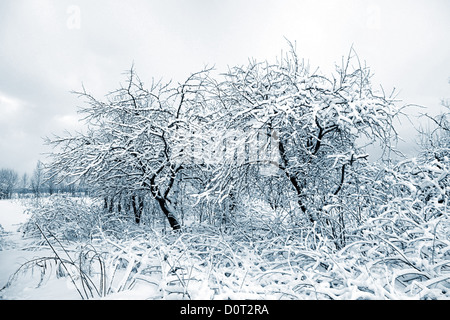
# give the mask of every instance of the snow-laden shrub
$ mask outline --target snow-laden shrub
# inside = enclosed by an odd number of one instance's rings
[[[62,196],[53,196],[45,200],[45,203],[40,202],[28,209],[28,213],[31,215],[29,220],[22,226],[22,230],[26,235],[38,238],[42,238],[38,226],[52,234],[60,240],[75,241],[79,241],[89,239],[98,224],[98,217],[92,209],[90,205],[86,203],[84,199],[78,198],[73,198]]]
[[[64,246],[43,229],[48,242],[57,252],[56,257],[48,256],[28,262],[21,270],[41,268],[48,278],[54,272],[59,277],[68,277],[80,290],[82,298],[109,298],[139,295],[140,298],[165,299],[332,299],[340,300],[367,299],[440,299],[450,297],[450,220],[446,211],[442,208],[443,214],[421,222],[416,222],[407,199],[397,198],[388,202],[373,216],[364,221],[346,246],[338,251],[332,238],[325,237],[315,228],[293,228],[290,223],[283,224],[278,219],[284,218],[273,214],[266,205],[256,203],[250,211],[225,224],[214,226],[207,223],[193,223],[179,232],[163,232],[142,227],[125,233],[125,225],[134,226],[133,221],[122,221],[123,234],[106,230],[118,229],[119,224],[110,224],[109,228],[97,229],[95,236],[78,248]],[[60,238],[65,230],[61,224],[52,224],[52,232]],[[34,221],[49,221],[49,216],[41,217]]]
[[[167,299],[344,299],[426,299],[449,297],[449,283],[450,275],[448,253],[449,249],[448,230],[450,224],[447,216],[421,229],[422,235],[409,239],[407,231],[387,234],[383,231],[391,222],[391,217],[385,216],[375,221],[369,221],[363,231],[367,238],[355,242],[338,251],[334,249],[334,244],[319,235],[310,235],[315,243],[315,249],[311,249],[309,242],[289,235],[273,235],[267,238],[267,230],[262,229],[230,228],[225,230],[205,224],[196,224],[181,233],[143,235],[125,240],[108,240],[101,246],[108,249],[105,259],[107,274],[115,274],[117,284],[111,287],[110,295],[122,291],[148,287],[148,298]]]
[[[346,261],[352,261],[353,267],[347,270],[358,271],[352,278],[364,275],[371,283],[367,288],[374,294],[378,291],[373,288],[375,283],[382,284],[384,298],[416,298],[431,299],[449,296],[450,282],[450,237],[449,194],[448,182],[449,176],[449,161],[436,161],[422,162],[415,159],[409,159],[398,163],[392,167],[384,167],[376,176],[372,190],[372,198],[367,198],[368,203],[372,201],[371,212],[354,231],[352,238],[338,254]]]
[[[98,205],[90,199],[86,198],[76,198],[56,195],[46,199],[30,207],[28,211],[30,215],[30,219],[22,226],[22,230],[26,236],[35,237],[39,239],[43,239],[40,229],[61,241],[89,241],[96,237],[101,232],[107,235],[125,237],[128,233],[132,233],[134,225],[130,223],[132,216],[121,215],[114,212],[111,213],[104,210],[102,206]]]

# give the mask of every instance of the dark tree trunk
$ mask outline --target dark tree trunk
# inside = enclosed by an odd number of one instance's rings
[[[166,217],[168,221],[170,226],[173,230],[177,230],[182,229],[180,225],[169,207],[169,203],[168,196],[173,185],[178,171],[182,169],[182,165],[175,169],[172,165],[171,168],[172,174],[169,181],[168,186],[163,195],[161,192],[156,186],[155,183],[156,176],[164,169],[163,165],[152,177],[150,180],[150,184],[148,185],[150,189],[152,194],[157,201],[163,213]]]
[[[134,214],[135,216],[135,220],[137,224],[140,224],[143,210],[144,206],[144,201],[143,197],[141,197],[133,195],[131,198],[131,202],[133,209]]]
[[[112,213],[113,209],[113,198],[104,197],[104,209],[109,212]]]
[[[180,225],[173,214],[171,213],[169,208],[168,207],[167,202],[168,200],[161,197],[157,197],[156,199],[161,209],[168,220],[169,224],[173,230],[178,230],[182,227]]]
[[[297,194],[297,201],[302,212],[307,215],[309,220],[313,223],[314,223],[314,219],[311,214],[307,213],[307,209],[302,199],[303,187],[295,175],[291,175],[288,171],[287,169],[288,165],[288,160],[286,155],[284,146],[281,140],[281,138],[278,144],[278,146],[281,158],[283,162],[283,168],[282,168],[285,174],[293,186]]]

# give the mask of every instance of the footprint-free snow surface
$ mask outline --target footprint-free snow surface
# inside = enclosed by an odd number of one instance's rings
[[[56,278],[54,277],[50,279],[42,278],[40,274],[35,272],[21,272],[21,267],[24,263],[43,256],[51,256],[52,252],[48,249],[39,248],[37,251],[33,247],[32,242],[24,238],[20,228],[21,225],[28,220],[29,216],[26,212],[26,207],[17,200],[0,200],[0,207],[0,300],[18,300],[65,299],[79,299],[79,296],[67,278]],[[13,275],[16,275],[12,285],[4,288]]]

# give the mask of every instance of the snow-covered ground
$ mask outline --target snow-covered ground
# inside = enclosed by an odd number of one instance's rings
[[[59,242],[67,236],[90,228],[82,228],[92,219],[98,221],[89,208],[69,199],[55,199],[48,206],[54,209],[40,218],[38,212],[32,217],[18,201],[0,201],[0,223],[2,227],[0,242],[0,299],[14,300],[109,299],[153,299],[158,300],[189,299],[195,300],[282,299],[330,299],[345,300],[368,299],[449,299],[450,269],[448,230],[450,223],[445,215],[423,226],[415,226],[413,239],[410,235],[412,229],[399,234],[394,240],[384,239],[383,229],[378,224],[391,219],[369,221],[366,227],[367,239],[351,243],[341,250],[333,250],[329,243],[317,237],[313,247],[290,235],[273,229],[239,228],[235,230],[221,230],[207,224],[194,224],[185,228],[181,233],[164,233],[147,227],[130,224],[107,224],[111,217],[107,217],[86,240]],[[42,234],[27,231],[27,239],[19,228],[28,220],[42,225]],[[106,233],[112,231],[122,230],[118,237]],[[78,212],[86,213],[84,218],[79,217]],[[396,220],[405,218],[397,214]],[[51,226],[55,221],[60,224]]]
[[[71,265],[70,261],[75,261],[85,253],[84,245],[89,248],[89,244],[79,243],[72,245],[66,243],[57,247],[60,243],[51,239],[54,247],[50,247],[45,243],[39,243],[36,238],[26,238],[20,227],[30,219],[31,215],[24,204],[17,200],[0,200],[0,300],[66,300],[95,299],[128,300],[157,299],[181,299],[188,297],[184,289],[170,283],[167,291],[164,283],[173,281],[177,282],[179,278],[178,274],[172,273],[169,259],[158,252],[146,260],[151,263],[146,267],[157,270],[150,276],[144,277],[130,277],[131,267],[142,263],[134,256],[143,254],[139,252],[139,241],[123,247],[116,243],[102,243],[99,247],[104,247],[104,252],[111,252],[113,257],[107,261],[102,261],[107,267],[103,272],[93,272],[97,275],[86,274],[87,281],[93,281],[90,289],[86,289],[75,264]],[[190,288],[196,288],[190,298],[199,299],[210,299],[212,291],[201,283],[191,283]],[[54,248],[60,258],[66,262],[64,266],[59,260],[54,259],[55,255]],[[103,292],[99,294],[94,290],[102,290],[102,280],[104,280]],[[169,276],[162,276],[164,268]],[[130,267],[117,266],[118,264],[130,265]],[[66,267],[70,269],[64,273]]]
[[[15,233],[20,225],[28,219],[28,215],[24,213],[25,207],[17,201],[9,200],[0,200],[0,222],[5,232]]]
[[[0,200],[0,224],[3,229],[0,240],[0,272],[0,289],[4,287],[12,275],[26,262],[40,256],[51,255],[50,249],[39,248],[36,252],[32,246],[33,242],[28,239],[23,238],[19,229],[22,224],[28,220],[29,216],[25,211],[26,207],[16,200]],[[41,279],[39,274],[28,272],[19,275],[18,281],[14,281],[14,285],[4,289],[0,293],[0,299],[40,300],[43,299],[79,299],[79,296],[68,279],[52,277],[44,280],[43,285],[38,286]]]

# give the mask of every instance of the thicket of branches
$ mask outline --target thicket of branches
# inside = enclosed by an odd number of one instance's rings
[[[48,196],[55,194],[67,194],[75,196],[80,195],[86,195],[87,191],[82,182],[74,183],[74,181],[68,177],[61,179],[57,184],[52,172],[46,169],[44,163],[38,161],[31,175],[24,173],[19,178],[19,173],[12,169],[0,169],[0,199],[27,198],[31,197],[38,198]]]
[[[138,225],[143,218],[164,216],[172,229],[179,230],[186,221],[207,221],[225,226],[236,226],[248,216],[251,209],[260,204],[271,215],[266,217],[268,225],[280,225],[294,233],[300,230],[311,230],[333,241],[337,250],[362,237],[361,226],[384,211],[399,194],[425,220],[436,214],[446,212],[448,193],[448,115],[432,118],[437,125],[436,130],[429,133],[419,158],[392,165],[393,161],[374,163],[364,149],[371,144],[378,144],[384,155],[390,155],[397,137],[393,122],[400,112],[392,95],[376,91],[371,84],[371,71],[352,50],[331,75],[324,75],[300,60],[291,45],[291,51],[274,63],[250,61],[248,65],[230,68],[225,74],[214,76],[210,68],[193,74],[182,84],[153,82],[146,88],[132,67],[124,84],[100,101],[84,89],[78,93],[86,104],[79,109],[88,128],[86,132],[49,139],[48,143],[55,147],[49,168],[53,179],[80,181],[90,187],[91,195],[101,203],[106,215],[113,213],[131,215]]]

